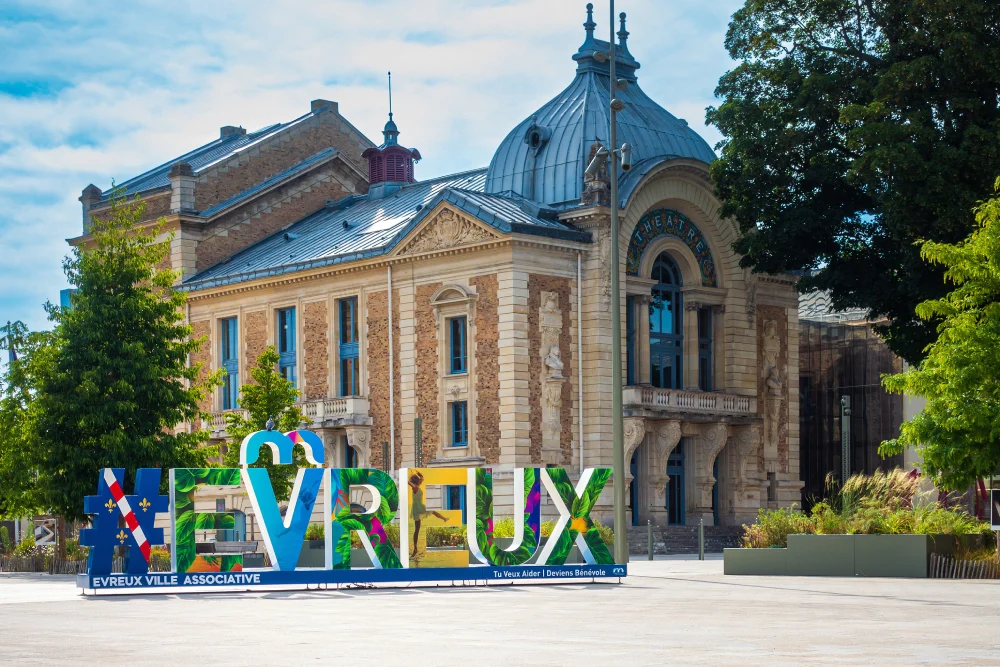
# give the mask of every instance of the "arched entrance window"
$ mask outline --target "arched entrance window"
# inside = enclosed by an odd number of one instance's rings
[[[650,305],[650,343],[651,383],[653,387],[668,388],[682,388],[683,322],[682,285],[681,274],[676,264],[666,251],[655,260],[650,277],[658,282],[652,289],[652,299]]]

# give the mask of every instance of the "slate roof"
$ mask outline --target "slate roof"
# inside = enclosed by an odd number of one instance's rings
[[[396,193],[379,199],[370,199],[366,196],[354,196],[335,202],[184,281],[183,289],[198,290],[378,256],[388,252],[413,229],[441,202],[448,202],[501,232],[532,234],[589,243],[590,236],[556,220],[554,210],[531,203],[516,195],[483,194],[487,170],[479,169],[406,185]]]
[[[609,65],[593,58],[594,51],[609,51],[609,42],[594,39],[591,28],[584,43],[573,57],[578,63],[577,75],[567,88],[524,120],[507,135],[494,155],[490,165],[485,190],[489,192],[513,191],[537,201],[559,207],[578,206],[582,190],[583,174],[591,145],[597,139],[606,147],[609,143]],[[628,143],[633,147],[633,163],[656,158],[691,158],[710,164],[716,157],[709,144],[683,121],[669,113],[642,91],[634,73],[640,67],[623,44],[617,47],[616,77],[629,81],[627,89],[617,91],[617,97],[627,106],[617,114],[617,144]],[[538,130],[547,137],[536,153],[526,139]]]

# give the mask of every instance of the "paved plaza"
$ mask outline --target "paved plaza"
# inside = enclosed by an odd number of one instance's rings
[[[186,664],[237,665],[321,664],[354,665],[714,665],[1000,665],[1000,582],[929,580],[725,577],[719,558],[703,561],[677,559],[632,562],[631,575],[623,584],[579,584],[194,594],[80,597],[71,577],[0,574],[0,664],[145,665]]]

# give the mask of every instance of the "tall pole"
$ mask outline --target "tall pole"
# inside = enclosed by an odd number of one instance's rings
[[[610,227],[612,342],[612,395],[614,519],[614,557],[617,564],[628,563],[628,548],[626,531],[625,498],[625,457],[624,453],[621,342],[619,220],[618,191],[618,168],[616,115],[619,104],[617,100],[615,15],[614,0],[610,0],[609,40],[610,46],[610,110],[609,149],[611,160],[611,218]]]

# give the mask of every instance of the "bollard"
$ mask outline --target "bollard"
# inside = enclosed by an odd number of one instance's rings
[[[698,536],[698,550],[699,560],[701,561],[705,560],[704,555],[704,526],[703,519],[699,519]]]
[[[651,520],[647,520],[647,528],[648,550],[648,560],[652,561],[654,559],[653,530]]]

